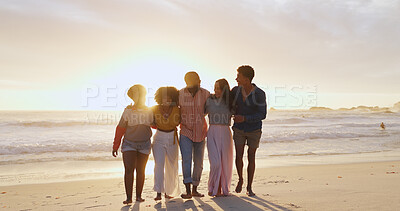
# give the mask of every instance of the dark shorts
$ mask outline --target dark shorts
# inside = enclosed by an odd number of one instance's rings
[[[235,145],[243,145],[247,144],[250,148],[258,148],[259,146],[261,136],[262,132],[261,129],[256,130],[251,132],[244,132],[244,131],[233,127],[233,137]]]

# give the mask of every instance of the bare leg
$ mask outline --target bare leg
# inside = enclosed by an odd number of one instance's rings
[[[125,169],[125,173],[124,178],[125,188],[127,199],[122,203],[127,204],[132,203],[133,182],[134,178],[134,174],[133,174],[136,167],[136,152],[134,151],[123,152],[123,161]]]
[[[236,155],[235,161],[237,172],[239,179],[238,183],[235,189],[235,192],[240,193],[242,189],[243,181],[243,157],[244,149],[245,145],[235,145]]]
[[[252,185],[254,177],[255,171],[255,156],[257,148],[250,148],[249,146],[248,153],[248,166],[247,170],[248,176],[247,190],[247,194],[250,196],[255,196],[255,194],[252,190]]]
[[[144,184],[145,176],[145,169],[149,155],[137,152],[137,162],[136,177],[137,175],[136,184],[136,201],[141,202],[145,201],[144,200],[141,196]]]

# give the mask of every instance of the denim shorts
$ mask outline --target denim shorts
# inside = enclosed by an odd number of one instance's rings
[[[124,139],[122,144],[121,149],[122,152],[131,151],[135,151],[139,152],[143,154],[150,154],[151,150],[151,143],[150,139],[146,141],[131,141]]]

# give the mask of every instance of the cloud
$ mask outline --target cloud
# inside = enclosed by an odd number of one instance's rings
[[[72,1],[63,1],[41,0],[3,0],[0,4],[0,10],[6,11],[28,17],[36,16],[40,16],[48,18],[52,18],[61,19],[65,20],[79,23],[98,24],[105,24],[105,22],[101,20],[99,16],[96,15],[96,12],[88,10],[80,7]]]
[[[248,63],[256,68],[258,81],[263,84],[273,83],[296,84],[302,83],[320,85],[322,90],[345,92],[350,89],[360,92],[380,91],[389,92],[400,89],[398,73],[400,64],[400,1],[380,1],[376,0],[342,1],[327,0],[303,1],[268,0],[264,1],[233,1],[227,2],[213,1],[114,1],[99,0],[93,1],[39,1],[27,0],[7,1],[0,2],[0,51],[2,66],[0,73],[6,79],[13,80],[19,76],[42,82],[80,78],[82,73],[94,73],[105,64],[122,58],[128,53],[139,53],[144,50],[151,50],[169,53],[183,52],[195,62],[221,75],[231,74],[238,65]],[[378,72],[388,73],[385,82],[377,82],[375,78],[383,78]]]

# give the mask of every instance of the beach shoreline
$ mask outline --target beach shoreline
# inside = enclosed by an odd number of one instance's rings
[[[122,161],[120,157],[114,160],[82,161],[71,160],[63,161],[37,162],[5,165],[0,165],[0,187],[4,186],[51,183],[58,182],[65,182],[85,180],[110,179],[117,178],[122,178],[124,170]],[[256,157],[256,169],[283,167],[307,166],[316,165],[349,164],[372,162],[384,162],[400,160],[400,149],[394,149],[393,151],[366,153],[348,154],[326,155],[322,156],[318,155],[290,156],[278,156]],[[146,175],[154,175],[154,160],[149,158],[146,168]],[[209,162],[206,155],[203,164],[203,171],[209,171]],[[181,159],[179,159],[179,174],[182,174],[181,167]],[[247,166],[247,158],[245,152],[244,165]]]
[[[91,210],[166,210],[204,209],[211,210],[340,210],[348,210],[352,209],[361,210],[389,210],[400,206],[400,201],[396,196],[400,195],[400,160],[396,161],[369,162],[342,164],[308,165],[261,168],[257,168],[253,188],[257,196],[249,197],[243,192],[239,194],[235,193],[228,197],[214,198],[207,196],[203,198],[194,198],[190,200],[184,200],[179,197],[166,201],[156,202],[152,199],[156,193],[152,190],[153,182],[153,175],[147,175],[143,195],[146,201],[142,203],[135,203],[130,206],[123,206],[122,202],[125,198],[123,178],[95,179],[76,181],[4,186],[0,186],[0,208],[7,210]],[[208,171],[204,171],[199,189],[203,193],[207,192]],[[237,181],[237,175],[234,173],[231,189],[232,193]]]

